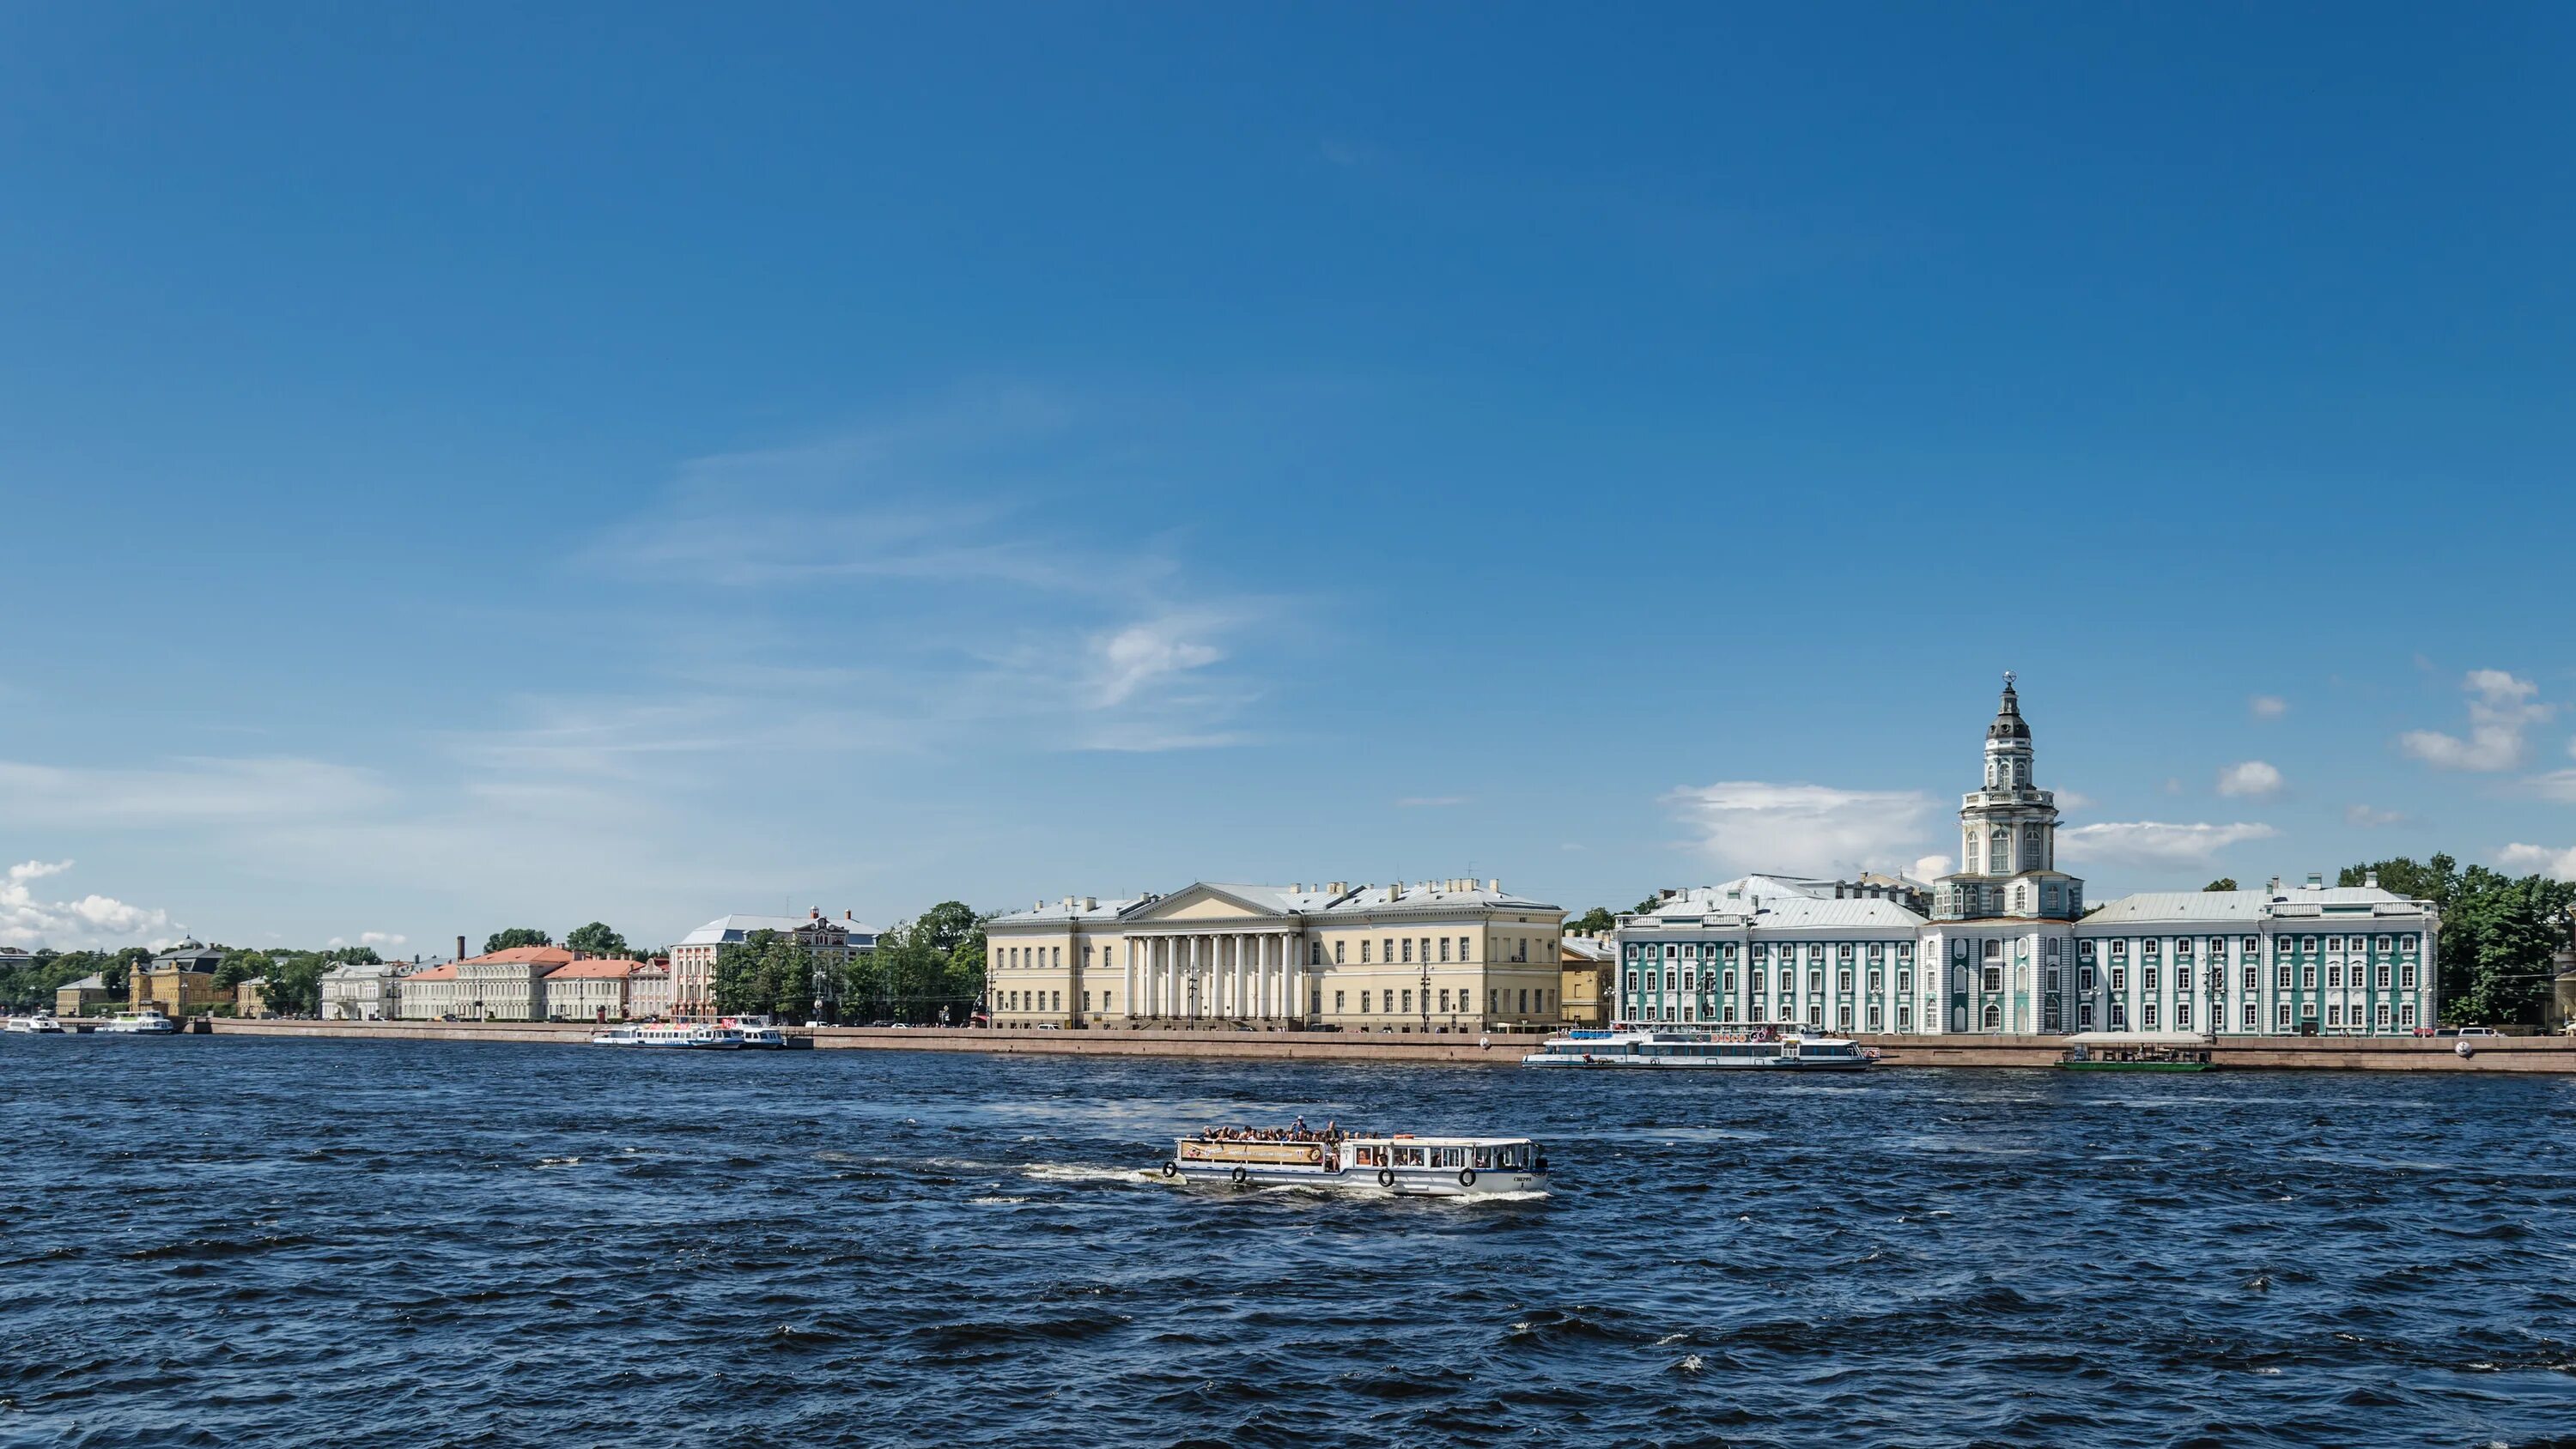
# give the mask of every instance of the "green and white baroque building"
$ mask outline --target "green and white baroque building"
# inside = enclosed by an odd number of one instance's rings
[[[2083,881],[2055,868],[2058,813],[2052,793],[2034,783],[2032,735],[2008,674],[1996,717],[1985,734],[1982,787],[1963,797],[1960,870],[1923,890],[1762,874],[1667,896],[1655,909],[1618,918],[1619,1020],[1630,1025],[1791,1023],[1840,1032],[2034,1035],[2107,1030],[2263,1035],[2322,1034],[2404,1035],[2437,1022],[2434,906],[2377,887],[2328,888],[2313,874],[2301,888],[2136,893],[2086,913]]]

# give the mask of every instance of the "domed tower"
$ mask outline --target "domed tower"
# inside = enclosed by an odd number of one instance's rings
[[[2082,914],[2081,881],[2054,869],[2054,848],[2058,817],[2052,792],[2035,787],[2032,731],[2021,712],[2012,673],[2007,672],[1997,712],[1985,735],[1982,787],[1962,797],[1960,871],[1942,880],[1934,914],[1943,919],[2018,918],[2073,920]]]

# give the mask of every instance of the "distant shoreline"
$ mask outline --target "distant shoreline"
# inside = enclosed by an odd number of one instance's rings
[[[972,1052],[1003,1054],[1513,1066],[1540,1038],[1531,1034],[1490,1034],[1483,1046],[1475,1036],[1419,1036],[1321,1032],[1091,1031],[1006,1031],[935,1028],[797,1028],[789,1035],[809,1049]],[[2466,1060],[2455,1054],[2456,1038],[2219,1038],[2213,1046],[2213,1064],[2223,1069],[2576,1073],[2576,1040],[2550,1036],[2483,1039]],[[589,1023],[316,1022],[212,1018],[214,1035],[583,1044],[595,1028]],[[1965,1036],[1869,1036],[1861,1039],[1883,1053],[1886,1065],[2039,1069],[2053,1066],[2063,1048],[2056,1038]]]

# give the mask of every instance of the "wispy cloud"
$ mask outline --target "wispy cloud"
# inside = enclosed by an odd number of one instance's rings
[[[2148,867],[2204,864],[2233,845],[2273,837],[2278,833],[2271,825],[2259,823],[2208,824],[2140,821],[2097,823],[2060,830],[2058,839],[2061,853],[2069,859]]]
[[[2251,697],[2248,702],[2249,713],[2257,720],[2274,720],[2282,717],[2288,712],[2289,706],[2287,699],[2277,695],[2259,694]]]
[[[2220,796],[2237,797],[2262,797],[2277,793],[2283,786],[2284,781],[2280,771],[2269,763],[2258,760],[2249,760],[2225,768],[2219,774],[2216,787]]]
[[[1914,863],[1934,801],[1922,792],[1855,790],[1801,783],[1734,781],[1674,789],[1664,800],[1698,835],[1693,845],[1719,867],[1729,871],[1773,870],[1821,873],[1844,869],[1905,867]]]
[[[2553,707],[2536,701],[2537,686],[2500,669],[2472,670],[2463,681],[2470,723],[2465,737],[2429,730],[2410,731],[2400,736],[2399,745],[2405,753],[2437,768],[2473,772],[2495,772],[2515,768],[2525,759],[2525,731],[2551,715]]]
[[[87,768],[0,761],[0,816],[22,823],[83,826],[236,823],[343,815],[380,806],[392,793],[375,771],[316,760],[292,758],[188,758],[146,768]]]
[[[74,861],[28,861],[10,866],[0,880],[0,943],[31,949],[49,946],[59,950],[92,949],[142,944],[158,948],[171,944],[179,929],[164,910],[137,906],[96,893],[68,900],[40,900],[33,883],[71,871]]]
[[[2380,810],[2363,803],[2356,803],[2347,806],[2344,813],[2347,825],[2357,828],[2384,828],[2409,824],[2409,817],[2397,812]]]

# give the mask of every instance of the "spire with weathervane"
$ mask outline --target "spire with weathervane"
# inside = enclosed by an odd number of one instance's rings
[[[2081,880],[2055,870],[2054,853],[2058,815],[2052,792],[2035,787],[2032,733],[2020,710],[2013,672],[2007,671],[1996,715],[1985,735],[1982,788],[1962,797],[1960,870],[1942,881],[1936,896],[1936,914],[1942,918],[2027,917],[2069,920],[2081,915]]]

